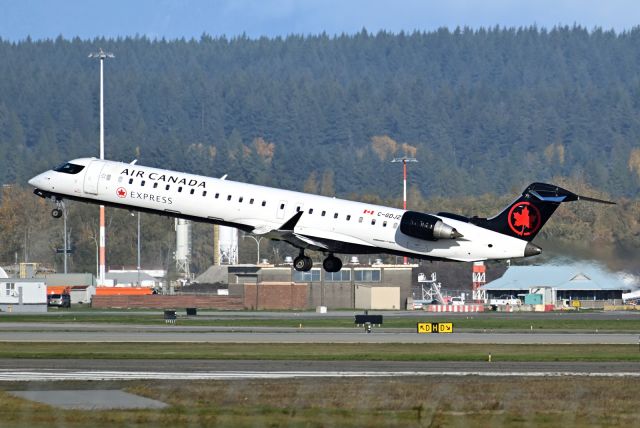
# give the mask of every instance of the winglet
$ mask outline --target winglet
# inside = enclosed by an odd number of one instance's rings
[[[303,213],[303,211],[299,211],[293,216],[279,228],[279,230],[284,231],[293,231],[296,225],[300,219]]]

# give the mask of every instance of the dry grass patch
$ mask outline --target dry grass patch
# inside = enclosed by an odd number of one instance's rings
[[[636,393],[636,380],[620,378],[490,378],[470,376],[459,378],[432,377],[402,378],[377,378],[209,381],[144,381],[108,383],[107,387],[122,387],[130,392],[169,403],[170,407],[164,410],[106,411],[64,411],[21,400],[0,392],[0,410],[3,415],[3,426],[91,427],[132,426],[207,426],[250,427],[254,426],[357,427],[490,426],[507,426],[564,427],[603,426],[624,427],[640,425],[637,409],[640,401]],[[65,383],[64,388],[105,388],[104,383],[76,383]],[[2,389],[16,388],[15,384],[2,384]],[[43,386],[23,383],[22,387],[39,388]],[[50,387],[61,388],[60,384],[47,383]]]

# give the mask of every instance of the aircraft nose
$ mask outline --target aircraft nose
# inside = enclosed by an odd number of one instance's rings
[[[40,188],[44,187],[47,181],[45,177],[45,173],[36,176],[28,180],[28,184],[36,188]]]

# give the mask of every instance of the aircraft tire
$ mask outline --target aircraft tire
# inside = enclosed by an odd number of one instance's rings
[[[56,208],[51,211],[51,214],[53,218],[58,218],[62,217],[63,213],[61,209]]]
[[[305,263],[303,271],[304,270],[305,272],[311,270],[313,266],[313,261],[310,257],[306,256],[303,258],[305,259],[304,262]]]
[[[293,264],[294,269],[298,271],[302,271],[304,270],[305,262],[305,257],[303,256],[299,256],[295,258]]]
[[[294,260],[293,266],[295,270],[305,272],[311,270],[312,266],[313,266],[313,262],[311,258],[307,256],[302,255],[297,257]]]
[[[342,261],[338,258],[334,256],[329,256],[323,261],[323,265],[324,269],[328,272],[337,272],[341,270],[342,266]]]

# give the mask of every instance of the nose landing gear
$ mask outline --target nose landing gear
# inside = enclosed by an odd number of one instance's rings
[[[51,212],[52,217],[57,219],[62,217],[64,208],[62,200],[55,200],[56,206]]]

